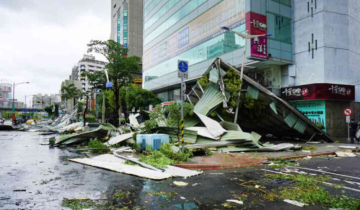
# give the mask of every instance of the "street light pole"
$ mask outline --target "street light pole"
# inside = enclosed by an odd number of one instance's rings
[[[241,89],[240,90],[237,96],[236,104],[236,108],[234,120],[234,123],[237,123],[238,113],[239,105],[240,101],[241,91],[243,80],[243,76],[245,61],[246,52],[247,48],[247,40],[250,39],[262,37],[268,37],[272,35],[270,34],[253,35],[249,35],[247,30],[245,34],[229,29],[231,28],[225,27],[221,27],[221,29],[228,31],[229,31],[238,35],[244,39],[245,39],[245,44],[242,59],[242,63],[240,75],[240,81],[241,81],[239,89]]]
[[[29,82],[16,83],[15,85],[15,82],[13,82],[13,96],[12,111],[12,120],[14,123],[16,118],[15,115],[15,87],[16,85],[25,84],[29,84]]]

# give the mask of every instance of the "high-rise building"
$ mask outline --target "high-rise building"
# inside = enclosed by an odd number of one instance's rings
[[[111,0],[111,31],[110,38],[115,41],[123,45],[129,49],[129,55],[134,55],[142,57],[143,49],[143,0]]]
[[[106,65],[106,62],[100,61],[95,59],[95,56],[89,55],[84,55],[83,59],[82,59],[78,62],[77,66],[72,69],[72,74],[74,74],[74,76],[71,76],[71,80],[76,80],[80,81],[82,86],[82,90],[85,91],[86,91],[93,87],[88,83],[88,81],[86,77],[82,77],[81,74],[84,72],[88,72],[93,73],[96,71],[103,71]]]
[[[60,94],[53,94],[47,95],[49,94],[44,94],[38,93],[40,94],[33,95],[32,98],[32,108],[41,109],[61,102],[60,98]]]
[[[2,82],[4,81],[0,82],[0,107],[8,108],[12,107],[14,101],[14,104],[15,108],[22,108],[24,107],[24,103],[19,101],[16,98],[13,102],[13,94],[12,90],[13,86],[11,83],[12,82]]]
[[[238,36],[221,29],[223,25],[235,31],[253,34],[272,34],[267,38],[263,37],[249,41],[245,57],[245,73],[255,79],[276,94],[289,101],[315,123],[323,125],[328,133],[333,136],[345,136],[347,127],[344,116],[342,121],[337,120],[343,113],[343,107],[353,107],[356,119],[360,121],[360,112],[352,102],[360,102],[360,88],[360,73],[357,69],[357,64],[360,60],[360,38],[356,33],[360,28],[360,18],[357,13],[360,9],[360,2],[352,0],[332,1],[316,0],[173,0],[144,0],[143,65],[143,87],[156,93],[164,101],[179,100],[180,80],[177,76],[177,68],[178,60],[185,60],[189,62],[189,78],[185,81],[189,87],[204,73],[217,56],[226,62],[237,67],[241,67],[245,40]]]

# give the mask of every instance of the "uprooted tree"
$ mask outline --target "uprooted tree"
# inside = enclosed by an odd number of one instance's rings
[[[129,50],[125,46],[118,43],[112,40],[105,41],[93,40],[88,45],[88,52],[94,52],[98,53],[102,55],[107,59],[108,63],[105,67],[108,70],[109,78],[113,84],[113,88],[111,89],[114,93],[115,99],[115,107],[114,114],[115,118],[119,120],[119,112],[121,112],[122,107],[120,99],[120,91],[121,87],[128,86],[132,81],[132,73],[138,72],[141,70],[140,63],[141,61],[139,57],[135,56],[127,56]],[[116,119],[115,125],[116,127],[120,124]]]

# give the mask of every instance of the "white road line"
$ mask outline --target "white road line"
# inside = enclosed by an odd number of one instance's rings
[[[340,186],[340,188],[348,189],[349,190],[353,191],[360,192],[360,190],[356,189],[343,186]],[[323,182],[324,184],[331,185],[335,185],[333,183]]]
[[[319,170],[308,168],[300,167],[290,166],[286,166],[289,167],[296,168],[306,170],[314,171],[322,173],[329,174],[337,176],[345,177],[353,179],[357,179],[360,180],[360,178],[352,176],[344,175],[330,172]]]
[[[287,175],[293,176],[291,175],[293,174],[289,174],[275,171],[264,169],[260,169],[264,171],[280,174]]]
[[[280,172],[270,170],[262,169],[261,170],[274,173],[286,175],[292,176],[292,174],[288,174]],[[356,189],[343,186],[340,187],[346,189],[357,192],[360,192],[360,190]],[[333,183],[325,182],[322,183],[329,185],[334,185]]]

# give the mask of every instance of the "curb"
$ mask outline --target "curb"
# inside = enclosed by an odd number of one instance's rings
[[[176,164],[172,165],[174,166],[186,169],[193,170],[197,170],[195,169],[202,170],[213,170],[224,169],[237,168],[255,166],[262,165],[263,163],[261,162],[259,163],[251,164],[233,165],[223,165],[205,164]]]
[[[360,151],[359,149],[344,149],[346,150],[329,151],[328,152],[316,153],[304,155],[290,156],[274,158],[269,158],[267,159],[275,160],[275,161],[283,159],[286,160],[293,159],[297,159],[307,157],[309,156],[314,157],[324,155],[335,155],[335,152],[343,152],[347,151],[356,152]]]
[[[212,170],[225,169],[236,168],[247,167],[263,165],[263,161],[259,163],[250,164],[232,165],[226,165],[206,164],[174,164],[173,166],[191,170],[197,170],[195,169],[202,170]],[[270,160],[277,161],[283,159],[283,160],[298,159],[310,156],[313,157],[324,155],[335,155],[335,152],[343,152],[347,151],[356,152],[360,152],[360,149],[346,149],[344,150],[331,151],[325,152],[317,153],[302,155],[273,158],[266,158],[268,162],[269,159]]]

